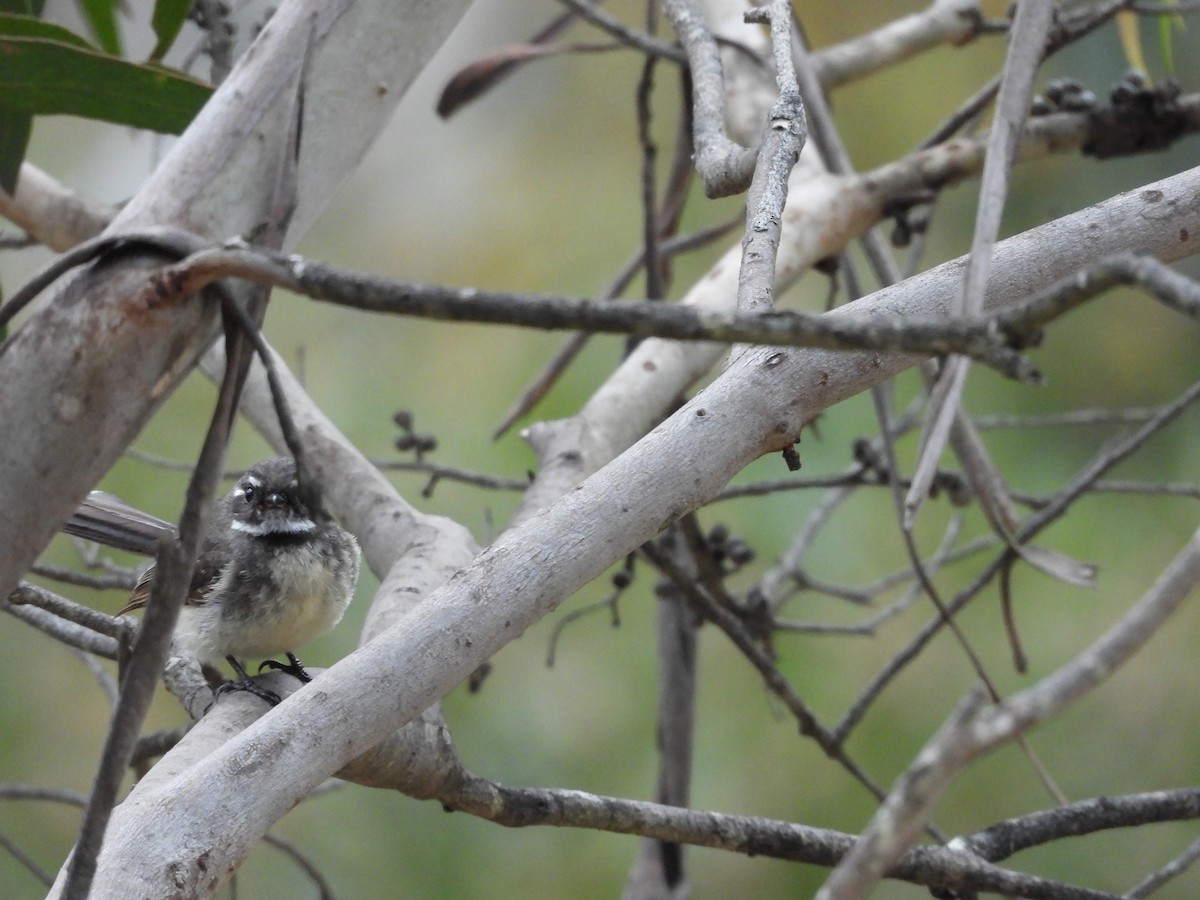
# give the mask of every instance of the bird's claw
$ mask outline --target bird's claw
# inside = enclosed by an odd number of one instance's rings
[[[261,686],[248,678],[243,678],[236,681],[226,683],[217,688],[216,693],[218,697],[223,694],[238,691],[245,691],[261,699],[273,707],[281,702],[280,696],[275,692]]]
[[[293,676],[303,683],[308,683],[313,680],[311,675],[296,656],[290,652],[286,652],[289,662],[285,664],[273,659],[266,660],[261,663],[258,670],[260,674],[265,669],[280,671]]]

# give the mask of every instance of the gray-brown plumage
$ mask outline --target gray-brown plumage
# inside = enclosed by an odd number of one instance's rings
[[[174,634],[176,653],[213,665],[226,658],[242,678],[246,676],[239,659],[267,659],[286,652],[292,665],[287,668],[301,678],[307,677],[291,651],[332,629],[342,617],[352,597],[359,569],[359,548],[354,538],[327,516],[308,510],[300,493],[294,460],[281,457],[263,461],[250,468],[215,506],[207,525],[191,585]],[[159,537],[174,530],[168,523],[142,513],[111,496],[94,494],[63,528],[70,533],[139,552],[151,552]],[[148,600],[154,573],[153,567],[142,577],[121,614],[143,607]]]

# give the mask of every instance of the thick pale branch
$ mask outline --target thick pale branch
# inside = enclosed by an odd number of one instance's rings
[[[164,767],[161,783],[145,785],[106,858],[113,877],[159,895],[167,871],[198,881],[202,877],[191,847],[214,848],[204,867],[222,876],[232,869],[257,836],[329,772],[383,739],[395,741],[393,729],[416,716],[481,661],[559,603],[571,591],[683,512],[713,495],[745,462],[795,436],[801,426],[821,409],[903,368],[909,361],[871,354],[785,353],[766,358],[754,352],[737,361],[731,372],[601,475],[504,539],[390,631],[415,593],[410,577],[396,564],[399,541],[440,541],[446,535],[430,522],[409,519],[399,533],[382,527],[363,543],[381,572],[391,572],[381,591],[382,611],[368,627],[380,638],[194,767]],[[1140,194],[1115,200],[1102,215],[1093,210],[1048,227],[996,265],[1013,269],[992,302],[1013,300],[1079,264],[1117,250],[1148,249],[1167,260],[1191,252],[1181,224],[1194,221],[1197,191],[1185,175]],[[935,316],[945,310],[944,282],[935,274],[866,302],[867,311]],[[340,514],[377,525],[381,518],[409,514],[374,487],[350,493]],[[834,236],[835,243],[883,211],[876,181],[850,184],[860,215]],[[352,456],[324,445],[329,435],[320,434],[317,455],[326,477],[353,483],[362,473],[355,458],[352,474],[339,469]],[[892,187],[926,181],[932,163],[955,157],[962,147],[948,147],[942,156],[929,155],[893,173]],[[599,451],[589,444],[584,475],[632,442],[605,434]],[[148,379],[161,391],[185,369],[197,345],[170,358],[167,378]],[[233,829],[221,812],[235,796],[245,814]],[[784,269],[804,253],[785,254],[778,267]],[[1122,224],[1137,218],[1138,242]],[[847,207],[835,207],[824,222],[842,217]],[[427,566],[427,573],[450,574],[440,564]],[[136,871],[140,860],[149,861],[155,872]],[[848,186],[840,182],[827,185],[831,196]],[[825,238],[808,236],[810,250]],[[1024,886],[1010,888],[1034,897]]]
[[[265,220],[280,161],[289,150],[280,139],[306,45],[314,47],[299,177],[299,201],[288,242],[294,242],[361,158],[402,94],[464,11],[465,0],[437,4],[339,0],[318,3],[303,0],[280,7],[234,71],[112,226],[119,229],[169,223],[213,238],[249,232]],[[205,304],[188,304],[150,313],[127,307],[128,280],[140,277],[136,258],[91,268],[64,285],[0,348],[0,413],[9,439],[0,444],[0,507],[22,514],[0,516],[0,595],[6,596],[81,497],[110,466],[212,340],[215,318]],[[100,869],[94,888],[96,895],[138,893],[127,881],[138,865],[162,871],[158,860],[136,853],[130,864]],[[177,883],[150,892],[158,896],[181,890]]]
[[[303,435],[308,461],[326,490],[328,504],[339,520],[358,536],[366,561],[382,582],[364,624],[361,642],[365,643],[401,619],[427,595],[470,561],[479,550],[468,531],[450,519],[416,511],[317,407],[277,354],[273,362],[297,426]],[[340,777],[370,786],[383,783],[417,797],[437,796],[445,780],[454,776],[459,766],[438,706],[434,704],[414,723],[392,735],[338,772]],[[253,366],[242,396],[242,411],[272,444],[282,451],[283,443],[262,368]],[[232,715],[236,727],[217,725],[193,731],[178,752],[194,762],[246,725],[242,712],[221,704],[205,720]],[[222,356],[216,347],[201,363],[206,372],[215,378],[223,368]],[[285,696],[295,687],[292,681],[273,689]]]
[[[537,479],[523,501],[518,517],[529,515],[594,472],[656,425],[682,391],[709,370],[725,350],[717,344],[687,345],[655,339],[644,340],[572,419],[534,424],[525,431],[541,462]],[[1194,223],[1200,212],[1200,198],[1193,192],[1200,183],[1200,170],[1190,170],[1037,228],[1002,244],[1004,274],[989,286],[989,305],[1030,295],[1109,255],[1143,250],[1168,263],[1194,253]],[[927,180],[937,185],[982,163],[982,143],[962,139],[846,181],[828,176],[813,177],[810,170],[793,176],[776,276],[778,292],[820,259],[839,253],[853,236],[879,221],[884,209],[878,200],[919,188]],[[739,248],[731,249],[685,297],[682,304],[730,310],[736,297]],[[937,285],[935,292],[950,291],[966,263],[965,256],[921,275]],[[1066,120],[1055,115],[1032,126],[1057,132]],[[915,308],[887,303],[884,308],[911,316]],[[882,299],[908,291],[898,286],[875,295]]]
[[[858,79],[884,68],[895,65],[928,49],[946,43],[960,45],[971,40],[979,33],[983,18],[979,3],[974,0],[937,0],[924,10],[898,18],[877,30],[839,44],[823,48],[813,55],[813,64],[817,77],[827,90]]]
[[[720,197],[740,192],[747,187],[753,174],[757,153],[755,149],[743,147],[728,137],[725,130],[725,88],[721,60],[716,41],[694,0],[664,0],[663,8],[686,52],[693,85],[693,101],[695,165],[708,197]]]
[[[741,23],[732,24],[731,5],[740,17],[743,4],[708,4],[707,15],[719,20],[713,28],[693,0],[664,0],[663,7],[686,52],[693,84],[693,108],[696,152],[695,164],[708,196],[717,197],[739,192],[750,186],[758,148],[746,148],[726,134],[727,118],[726,92],[736,93],[739,103],[730,112],[728,128],[743,141],[755,140],[765,109],[758,111],[760,96],[747,103],[746,92],[758,92],[762,85],[753,86],[754,77],[747,77],[742,65],[732,79],[726,76],[714,32],[718,32],[742,48],[756,45],[756,36]],[[930,7],[846,43],[820,51],[815,58],[817,76],[828,89],[894,64],[938,44],[965,42],[977,34],[983,18],[978,3],[971,0],[935,0]]]
[[[172,224],[215,239],[249,231],[265,220],[275,171],[285,150],[280,139],[308,34],[314,34],[314,56],[300,178],[300,200],[289,241],[295,241],[366,150],[404,90],[464,10],[465,0],[438,5],[436,17],[426,4],[340,1],[291,3],[274,15],[251,52],[218,90],[141,191],[116,217],[114,229]],[[125,290],[136,259],[116,265],[94,268],[67,282],[4,345],[0,353],[0,416],[11,439],[0,445],[0,507],[25,513],[0,518],[0,594],[9,592],[85,492],[99,480],[213,337],[214,317],[197,304],[149,313],[127,308]]]
[[[20,227],[33,238],[55,251],[62,252],[82,241],[100,233],[114,217],[116,210],[85,198],[29,163],[22,163],[15,196],[0,189],[0,214]]]
[[[200,876],[190,847],[212,847],[207,870],[226,872],[279,816],[328,776],[412,719],[569,595],[687,511],[715,496],[733,475],[753,459],[792,440],[812,415],[897,373],[912,361],[873,353],[774,350],[744,353],[725,373],[640,442],[574,490],[511,530],[396,624],[324,673],[314,688],[300,691],[163,788],[173,800],[167,809],[157,791],[141,796],[137,830],[114,829],[108,852],[115,868],[132,873],[141,857],[159,861],[153,872],[138,871],[138,889],[160,894],[162,871],[172,871],[185,880]],[[1134,216],[1140,238],[1166,256],[1179,255],[1177,215],[1193,222],[1199,197],[1192,172],[1155,184],[1153,200],[1140,193],[1127,195],[998,245],[989,303],[998,305],[1024,294],[1069,257],[1076,266],[1081,252],[1093,252]],[[859,311],[933,316],[948,308],[962,272],[952,263],[858,302]],[[220,812],[235,795],[242,813],[231,831]],[[1148,203],[1159,217],[1139,216]],[[1077,229],[1088,237],[1070,239]]]

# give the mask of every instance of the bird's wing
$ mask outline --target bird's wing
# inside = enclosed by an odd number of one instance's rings
[[[214,548],[207,541],[197,559],[185,605],[202,605],[207,602],[207,596],[220,578],[222,571],[222,565],[213,552]],[[151,587],[154,579],[155,567],[151,566],[143,574],[136,585],[129,599],[116,615],[122,615],[144,607],[149,599]]]

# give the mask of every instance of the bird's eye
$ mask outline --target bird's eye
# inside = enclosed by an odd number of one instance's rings
[[[248,504],[254,501],[257,491],[256,486],[250,483],[245,483],[241,489],[242,499]]]

